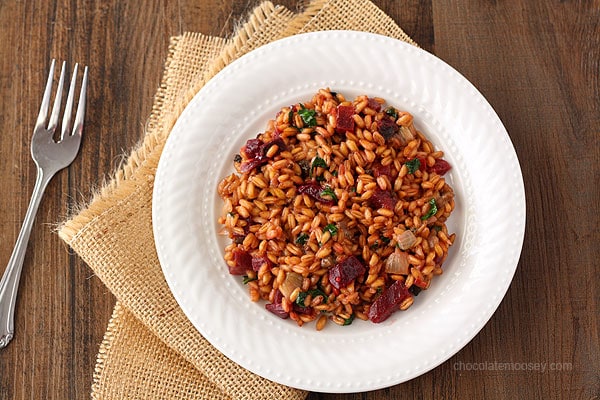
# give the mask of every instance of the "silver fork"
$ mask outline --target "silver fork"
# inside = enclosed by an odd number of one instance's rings
[[[71,130],[71,120],[78,67],[76,63],[72,76],[62,121],[60,139],[55,141],[53,137],[58,124],[63,89],[65,77],[66,62],[63,62],[52,111],[48,120],[48,114],[56,60],[52,61],[39,113],[32,137],[31,148],[32,157],[37,167],[37,176],[31,199],[19,234],[12,254],[0,283],[0,349],[5,347],[13,337],[14,331],[14,318],[15,306],[19,282],[28,241],[33,223],[45,189],[53,176],[60,170],[70,165],[78,153],[82,136],[88,75],[88,70],[85,66],[80,92],[78,104],[74,122]]]

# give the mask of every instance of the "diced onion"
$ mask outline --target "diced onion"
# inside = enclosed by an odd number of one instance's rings
[[[409,266],[408,255],[404,252],[397,249],[394,253],[390,254],[387,259],[385,265],[385,272],[392,274],[398,274],[407,275],[409,272]]]
[[[398,243],[398,247],[402,250],[406,250],[410,248],[416,243],[417,239],[413,232],[409,230],[407,230],[396,236],[395,238]]]
[[[303,282],[303,278],[300,274],[293,272],[288,272],[284,280],[280,286],[279,289],[283,296],[289,299],[292,293],[296,288],[300,288]]]
[[[401,126],[399,130],[401,137],[407,142],[413,140],[415,137],[409,128],[405,126]]]

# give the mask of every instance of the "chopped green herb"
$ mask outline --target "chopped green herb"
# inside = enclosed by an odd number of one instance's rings
[[[293,109],[291,109],[288,114],[288,120],[290,125],[293,126],[294,126],[294,124]]]
[[[409,175],[410,174],[412,174],[419,170],[421,166],[421,162],[420,162],[419,158],[415,158],[411,160],[406,162],[405,164],[407,167]]]
[[[328,168],[328,166],[324,159],[318,156],[317,156],[313,159],[311,167],[313,170],[318,167],[327,168]]]
[[[321,197],[326,196],[330,197],[334,202],[337,202],[338,200],[336,195],[334,191],[331,187],[326,187],[320,194]]]
[[[236,154],[234,157],[234,162],[237,163],[242,161],[242,158],[240,154]]]
[[[321,296],[323,296],[323,303],[327,303],[328,297],[324,291],[318,288],[317,289],[313,289],[306,292],[300,292],[295,302],[298,306],[306,307],[305,302],[306,297],[310,294],[313,299],[320,295]]]
[[[421,220],[425,220],[431,217],[436,214],[438,210],[437,205],[434,198],[433,198],[428,202],[430,206],[430,207],[429,211],[424,215],[421,218]]]
[[[390,245],[389,244],[391,240],[391,239],[384,236],[385,237],[381,237],[381,241],[386,245]]]
[[[248,284],[248,283],[253,281],[258,280],[258,277],[255,277],[251,278],[247,275],[244,275],[243,278],[243,284]]]
[[[297,297],[295,301],[296,304],[302,307],[305,307],[304,301],[306,297],[308,294],[308,292],[300,292]]]
[[[335,177],[339,176],[338,175],[338,171],[336,170],[332,172],[332,175]]]
[[[322,182],[326,180],[327,179],[323,176],[318,176],[315,178],[317,182]]]
[[[298,113],[302,119],[302,120],[306,125],[310,127],[315,126],[317,125],[316,116],[316,111],[312,109],[308,109],[306,108],[301,104],[300,104],[302,108],[298,111]]]
[[[305,245],[307,242],[309,238],[309,235],[303,232],[297,238],[295,242],[297,243],[295,244]]]
[[[386,108],[384,112],[391,117],[395,119],[399,118],[398,117],[398,113],[396,109],[395,108],[390,106],[391,107]]]
[[[333,224],[330,223],[323,228],[323,232],[328,231],[332,237],[338,232],[338,228]]]
[[[355,316],[354,314],[351,314],[350,317],[344,320],[343,326],[346,326],[352,324],[353,320],[354,320]]]

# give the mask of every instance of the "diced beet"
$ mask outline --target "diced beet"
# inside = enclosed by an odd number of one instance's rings
[[[371,321],[375,323],[379,323],[385,320],[394,312],[398,310],[401,303],[407,298],[412,296],[411,294],[402,281],[394,281],[396,282],[386,289],[372,304],[369,310],[368,316]]]
[[[283,319],[287,319],[289,317],[289,313],[286,312],[283,308],[282,304],[280,303],[278,304],[270,303],[265,305],[266,309],[279,317]]]
[[[280,290],[276,290],[274,296],[273,303],[276,304],[281,304],[282,302],[284,297]]]
[[[422,173],[423,172],[426,170],[427,165],[427,161],[425,157],[422,157],[420,156],[416,158],[418,158],[420,163],[419,165],[419,169]]]
[[[380,176],[384,176],[384,175],[390,178],[391,178],[391,165],[388,165],[384,166],[379,163],[372,167],[373,173],[376,178]]]
[[[393,119],[385,117],[378,122],[378,130],[381,135],[387,140],[394,136],[398,133],[399,127]]]
[[[431,172],[434,172],[439,175],[443,175],[449,171],[452,168],[450,164],[446,161],[442,159],[436,159],[435,164],[427,169]]]
[[[244,162],[240,165],[240,171],[243,173],[249,172],[255,168],[268,162],[268,159],[264,157],[259,157],[261,158],[255,158],[248,160]]]
[[[320,193],[322,192],[322,189],[320,185],[315,182],[310,182],[303,184],[298,187],[298,192],[302,194],[306,194],[315,199],[320,201],[321,199]]]
[[[339,289],[345,287],[358,277],[364,274],[366,270],[365,268],[358,258],[354,256],[350,256],[337,264],[329,270],[329,276],[328,274],[329,281],[334,288]]]
[[[292,306],[293,311],[299,314],[310,315],[314,315],[316,310],[312,307],[306,306],[301,306],[296,303],[293,303]]]
[[[316,182],[312,181],[298,186],[298,192],[302,194],[306,194],[318,201],[326,205],[331,205],[336,204],[334,200],[328,197],[322,197],[321,194],[323,192],[323,188]]]
[[[353,117],[355,111],[353,106],[349,106],[337,105],[337,121],[336,132],[341,133],[348,131],[354,131],[354,125],[355,123]]]
[[[251,265],[252,263],[252,269],[257,272],[258,272],[261,267],[266,263],[270,268],[272,265],[271,261],[266,257],[258,256],[254,256],[253,255]]]
[[[372,109],[377,112],[379,112],[381,109],[381,103],[372,98],[369,98],[368,101],[368,107]]]
[[[235,249],[233,252],[234,266],[229,266],[229,273],[233,275],[244,275],[248,270],[252,270],[252,257],[247,251],[240,249]]]
[[[274,297],[273,302],[265,305],[265,308],[269,311],[273,313],[283,319],[285,319],[289,317],[289,313],[287,313],[284,309],[282,305],[283,295],[279,290],[277,290]]]
[[[251,159],[262,156],[263,146],[263,142],[259,139],[249,139],[246,143],[242,150],[247,159]]]
[[[278,137],[264,144],[260,139],[249,139],[246,144],[242,149],[242,151],[248,159],[240,165],[240,170],[242,173],[246,173],[261,165],[267,163],[269,158],[265,156],[272,145],[278,145],[278,150],[276,154],[285,149],[285,142],[279,137]]]
[[[385,191],[377,189],[369,200],[369,204],[373,207],[377,209],[382,208],[393,210],[397,202],[397,200],[393,193],[389,191]]]

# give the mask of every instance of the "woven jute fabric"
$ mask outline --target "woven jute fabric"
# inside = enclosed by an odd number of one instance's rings
[[[172,38],[161,85],[158,89],[142,142],[130,155],[105,186],[98,191],[90,202],[60,227],[59,235],[89,266],[115,296],[117,301],[103,341],[100,346],[92,387],[92,399],[304,399],[307,393],[262,378],[242,368],[221,354],[192,326],[172,295],[162,273],[156,252],[152,230],[152,192],[155,173],[163,146],[175,121],[196,92],[214,75],[236,58],[271,41],[302,32],[337,29],[359,30],[383,34],[415,44],[392,19],[367,0],[313,0],[299,14],[266,1],[258,5],[230,38],[211,37],[197,33],[188,33]]]

